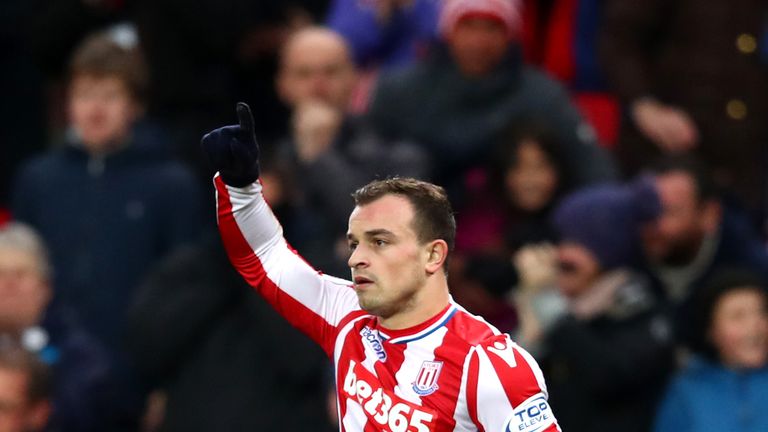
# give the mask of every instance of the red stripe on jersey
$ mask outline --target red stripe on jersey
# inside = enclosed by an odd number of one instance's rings
[[[327,355],[332,358],[336,333],[336,328],[327,323],[323,318],[290,296],[281,291],[277,285],[268,278],[259,258],[255,254],[242,233],[234,217],[228,189],[222,179],[218,175],[214,180],[218,193],[218,222],[221,235],[230,260],[234,266],[245,280],[254,288],[284,317],[294,326],[305,333],[323,348]]]
[[[471,355],[471,356],[469,361],[466,393],[467,391],[467,406],[470,418],[474,424],[478,427],[478,431],[484,432],[484,427],[479,423],[477,412],[477,394],[479,374],[479,359],[476,352]]]
[[[512,406],[516,407],[530,397],[542,391],[533,370],[527,361],[513,345],[506,335],[501,335],[496,338],[494,342],[490,342],[485,347],[486,352],[496,373],[496,375],[503,385],[504,390],[509,401]],[[506,352],[510,354],[514,360],[514,364],[510,365],[504,357],[495,352]]]
[[[462,310],[458,310],[447,324],[450,334],[462,335],[463,339],[470,345],[475,345],[495,335],[492,328],[485,322],[477,318]]]
[[[405,359],[404,353],[407,346],[407,344],[392,344],[385,341],[383,344],[387,357],[386,363],[377,361],[374,366],[375,371],[381,382],[384,387],[393,389],[397,386],[397,382],[395,374],[399,371]]]
[[[467,313],[459,310],[453,316],[446,325],[448,331],[442,344],[434,351],[435,359],[452,358],[464,358],[469,350],[476,340],[481,340],[493,335],[492,330],[484,323],[478,320]],[[459,395],[463,370],[463,364],[457,364],[457,367],[451,368],[445,365],[441,375],[440,391],[431,396],[435,405],[439,407],[438,411],[451,414],[445,419],[451,422],[451,428],[455,427],[456,422],[453,415],[457,406]],[[461,341],[457,335],[463,335]],[[477,423],[476,418],[471,419]]]

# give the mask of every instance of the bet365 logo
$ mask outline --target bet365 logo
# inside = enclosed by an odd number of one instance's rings
[[[434,430],[434,421],[436,417],[434,413],[419,406],[408,402],[383,389],[378,380],[372,373],[352,360],[349,364],[343,383],[343,392],[351,399],[357,402],[363,409],[367,418],[378,426],[377,430],[388,432],[404,432],[408,431],[423,432],[429,432]]]

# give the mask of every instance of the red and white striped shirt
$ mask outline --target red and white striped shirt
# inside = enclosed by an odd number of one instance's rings
[[[218,223],[229,257],[241,275],[287,319],[319,344],[334,361],[336,374],[337,400],[341,431],[382,431],[403,432],[484,431],[535,432],[560,430],[548,404],[546,388],[541,371],[532,357],[489,323],[469,313],[453,301],[440,313],[423,323],[409,329],[391,330],[380,327],[377,317],[361,310],[352,282],[320,274],[292,250],[283,238],[282,229],[261,195],[261,185],[256,183],[243,188],[229,187],[216,175]]]

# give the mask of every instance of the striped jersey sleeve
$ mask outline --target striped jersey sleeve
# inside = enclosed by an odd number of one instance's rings
[[[543,375],[535,360],[523,349],[516,344],[505,334],[499,334],[486,339],[472,349],[468,357],[466,384],[466,397],[469,416],[480,431],[528,432],[561,431],[549,405],[547,391]]]
[[[242,188],[237,188],[226,185],[217,173],[214,179],[216,191],[218,225],[225,248],[231,262],[244,279],[264,297],[281,315],[323,347],[328,355],[332,355],[335,339],[339,326],[352,313],[359,310],[358,299],[352,287],[352,282],[321,274],[304,261],[287,243],[283,237],[282,228],[263,197],[261,184],[257,182]]]

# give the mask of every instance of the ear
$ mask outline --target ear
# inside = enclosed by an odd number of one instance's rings
[[[442,268],[448,255],[448,245],[443,239],[430,241],[426,246],[425,252],[426,256],[425,271],[430,275],[442,270]]]
[[[703,230],[708,233],[712,233],[716,231],[720,224],[722,216],[722,206],[718,200],[707,200],[702,204],[701,211],[702,209],[701,223]]]

